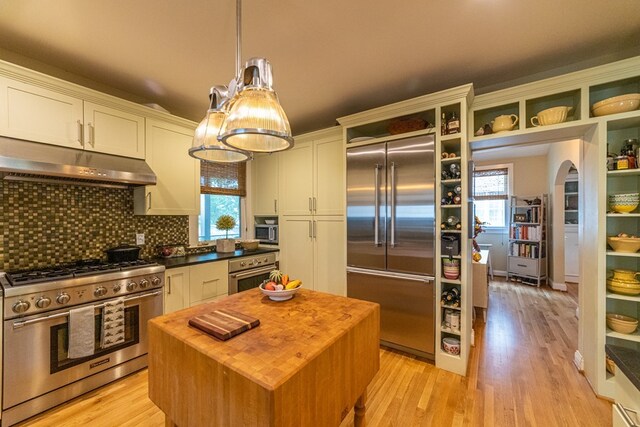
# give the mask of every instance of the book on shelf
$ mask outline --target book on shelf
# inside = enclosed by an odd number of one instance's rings
[[[514,242],[510,244],[509,251],[509,255],[513,256],[536,259],[545,257],[545,250],[544,246],[536,243],[520,243]]]
[[[531,207],[527,207],[515,206],[516,211],[513,215],[513,222],[541,223],[541,216],[541,206]],[[526,208],[526,211],[522,211]]]
[[[540,240],[544,235],[544,231],[539,226],[519,225],[513,225],[510,229],[510,239],[525,240]]]

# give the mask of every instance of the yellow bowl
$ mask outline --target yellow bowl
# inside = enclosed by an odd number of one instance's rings
[[[635,93],[612,97],[599,102],[594,103],[592,106],[593,115],[597,117],[606,115],[632,111],[636,109],[640,106],[640,94]]]
[[[634,296],[635,295],[640,295],[640,285],[632,282],[628,282],[612,279],[608,279],[606,283],[607,283],[607,287],[610,291],[618,294]]]
[[[639,203],[635,202],[630,204],[618,204],[614,202],[610,202],[610,209],[618,213],[629,213],[633,211],[637,208]]]
[[[607,242],[612,248],[615,252],[632,253],[637,252],[640,248],[640,238],[616,237],[607,237]]]
[[[638,319],[632,317],[619,314],[615,313],[607,313],[606,318],[606,322],[608,327],[614,331],[619,333],[630,334],[636,331],[638,324]]]

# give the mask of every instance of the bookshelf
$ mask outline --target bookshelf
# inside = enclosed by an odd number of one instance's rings
[[[521,283],[538,286],[547,279],[547,226],[548,216],[547,212],[548,200],[548,195],[543,194],[531,196],[510,196],[509,227],[508,267],[507,275],[509,280]]]

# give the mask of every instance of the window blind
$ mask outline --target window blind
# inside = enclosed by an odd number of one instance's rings
[[[474,181],[474,194],[473,196],[475,200],[504,200],[508,199],[508,168],[497,168],[495,169],[490,169],[474,171],[473,173]]]
[[[246,196],[246,162],[236,163],[218,163],[201,161],[201,194],[234,195],[244,197]]]

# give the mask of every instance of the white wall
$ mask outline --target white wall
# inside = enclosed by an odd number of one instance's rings
[[[476,166],[484,166],[496,164],[504,164],[509,163],[513,164],[513,189],[514,195],[523,196],[537,195],[548,192],[547,156],[534,156],[536,157],[505,158],[480,161],[475,162]],[[508,228],[499,233],[491,232],[485,232],[479,235],[477,239],[478,243],[492,244],[491,251],[491,260],[494,271],[507,271]]]
[[[549,277],[554,289],[566,290],[565,281],[564,266],[564,182],[571,164],[575,165],[581,178],[583,174],[582,165],[580,159],[580,139],[571,140],[551,143],[548,154],[548,174],[550,209],[549,215],[550,223],[548,241]],[[580,222],[579,227],[583,226]]]

